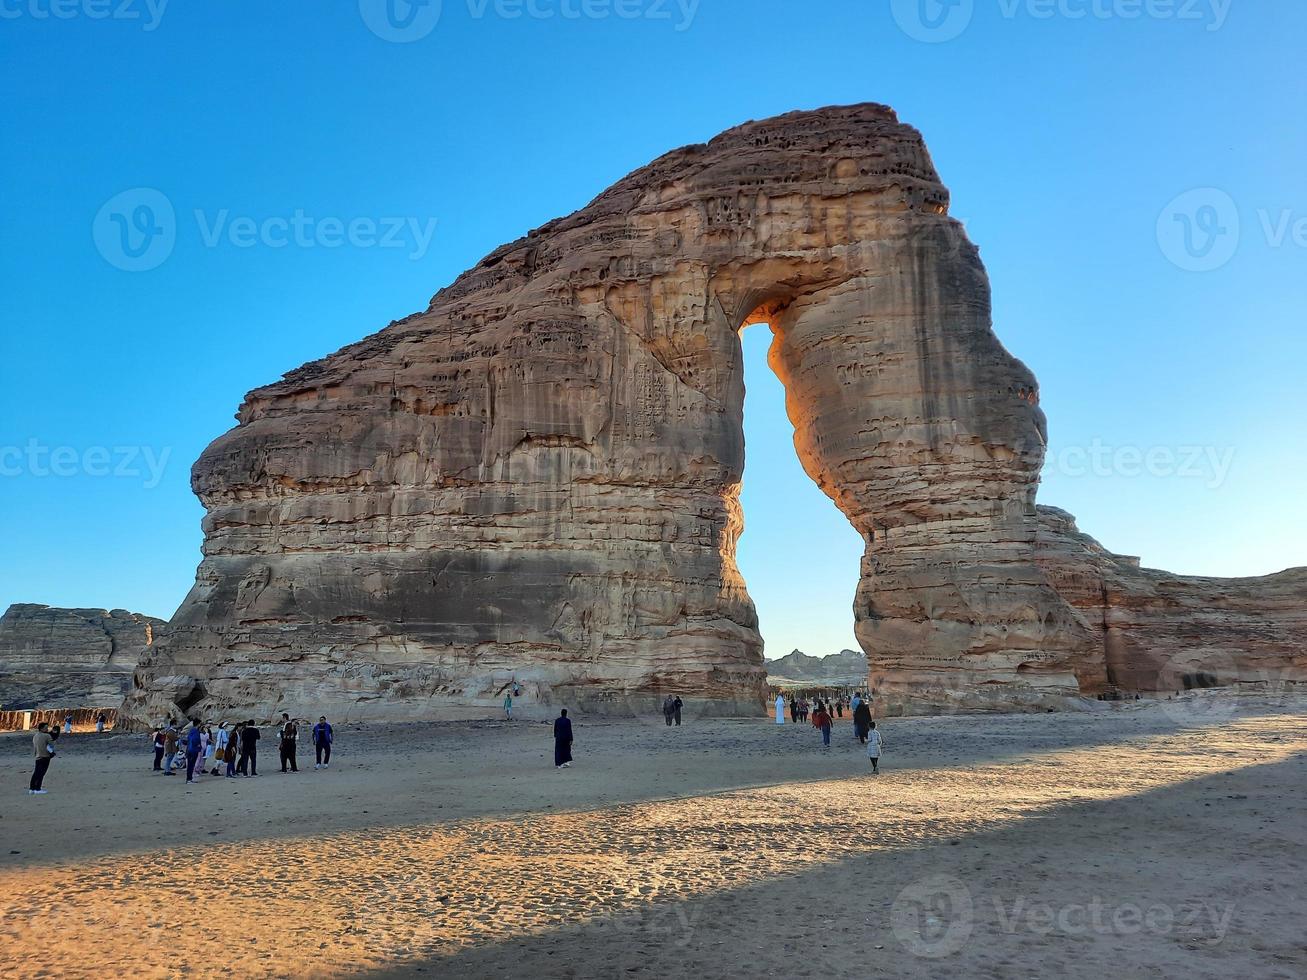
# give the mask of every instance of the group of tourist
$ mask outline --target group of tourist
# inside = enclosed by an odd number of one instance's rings
[[[224,720],[215,728],[193,717],[184,729],[179,727],[174,719],[170,718],[152,731],[151,740],[154,752],[153,771],[169,777],[184,766],[189,784],[206,773],[215,776],[225,774],[226,778],[257,777],[258,745],[262,735],[254,719],[235,723],[230,729]],[[298,773],[297,748],[301,722],[283,713],[277,728],[278,746],[282,773]],[[321,716],[312,729],[312,743],[315,749],[315,770],[329,767],[335,732],[325,716]]]
[[[792,722],[808,721],[821,733],[823,750],[829,749],[834,720],[842,717],[846,709],[851,711],[854,734],[860,744],[867,746],[868,756],[874,774],[879,774],[879,760],[883,746],[882,736],[872,717],[870,698],[865,698],[859,691],[847,700],[841,697],[824,700],[818,696],[811,705],[805,698],[792,696],[788,702],[789,713]],[[784,725],[787,703],[784,693],[779,693],[775,701],[775,722]]]
[[[816,710],[823,710],[833,718],[841,719],[847,711],[852,710],[861,698],[861,694],[855,694],[852,698],[842,695],[831,698],[816,697],[811,703],[806,696],[791,695],[788,705],[791,723],[810,721]]]
[[[667,726],[680,726],[682,722],[682,710],[685,704],[679,696],[668,695],[664,699],[662,706],[662,712]]]
[[[255,719],[237,722],[229,728],[225,720],[214,727],[194,717],[183,728],[171,717],[152,730],[150,740],[154,752],[153,771],[168,777],[185,767],[187,785],[207,774],[226,778],[257,777],[258,744],[262,736]],[[860,743],[866,745],[873,773],[877,774],[883,739],[871,717],[870,703],[856,693],[849,702],[817,699],[809,706],[803,698],[790,701],[792,720],[808,719],[821,732],[824,748],[830,747],[833,718],[842,717],[845,706],[852,709],[854,732]],[[42,721],[33,739],[35,766],[29,785],[29,795],[45,794],[43,780],[56,753],[55,743],[61,733]],[[276,732],[282,773],[298,773],[297,748],[301,722],[283,713]],[[555,769],[571,768],[572,762],[573,729],[566,709],[562,709],[553,726]],[[323,715],[312,728],[311,740],[315,750],[315,769],[327,769],[330,763],[335,731]],[[679,696],[666,696],[662,709],[667,726],[680,725],[684,703]],[[783,725],[786,703],[783,694],[776,699],[776,720]],[[505,702],[505,714],[511,719],[511,694]],[[71,716],[65,720],[64,733],[71,732]]]

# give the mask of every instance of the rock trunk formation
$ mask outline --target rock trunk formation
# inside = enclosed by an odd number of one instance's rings
[[[53,608],[42,604],[13,604],[0,619],[0,709],[13,710],[117,706],[130,687],[134,669],[152,643],[154,631],[165,624],[163,620],[123,610]]]
[[[193,487],[206,507],[204,557],[193,590],[141,667],[126,710],[142,722],[176,705],[268,715],[284,706],[354,717],[427,718],[484,710],[514,681],[524,689],[523,705],[626,711],[673,691],[728,711],[756,711],[765,685],[756,617],[734,559],[743,466],[741,326],[765,321],[775,333],[769,360],[784,383],[802,465],[867,541],[855,611],[856,633],[883,685],[923,696],[1001,685],[1022,703],[1075,692],[1102,639],[1082,609],[1064,600],[1040,554],[1041,522],[1034,502],[1046,433],[1034,377],[991,332],[989,285],[976,249],[948,213],[948,197],[919,135],[883,106],[864,105],[790,114],[730,130],[707,144],[677,149],[620,181],[585,208],[497,250],[436,295],[427,309],[247,395],[235,428],[209,446],[193,469]]]

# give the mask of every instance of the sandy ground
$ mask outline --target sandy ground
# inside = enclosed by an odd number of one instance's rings
[[[1144,977],[1307,977],[1307,701],[1203,698],[1161,705],[1115,705],[1093,713],[887,720],[882,776],[873,776],[845,718],[828,753],[810,728],[701,718],[669,731],[659,718],[620,724],[577,721],[576,767],[556,772],[548,726],[524,722],[340,728],[331,770],[316,772],[302,750],[300,774],[281,776],[269,736],[258,779],[207,778],[195,786],[153,774],[142,735],[75,735],[61,740],[43,798],[25,795],[30,737],[0,736],[0,896],[0,976],[449,976],[616,977],[629,976]]]

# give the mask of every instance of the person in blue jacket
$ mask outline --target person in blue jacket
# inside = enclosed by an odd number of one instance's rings
[[[321,716],[312,731],[312,739],[315,749],[315,769],[324,769],[328,767],[330,759],[333,740],[333,729],[324,716]]]
[[[191,718],[191,727],[187,731],[185,752],[187,763],[187,783],[193,783],[196,765],[203,746],[202,730],[198,719]]]

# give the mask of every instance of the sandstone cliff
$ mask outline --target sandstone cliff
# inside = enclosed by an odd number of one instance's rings
[[[165,621],[124,610],[66,609],[37,604],[14,604],[0,618],[0,707],[9,710],[47,708],[116,707],[129,688],[134,668],[152,643],[154,633]]]
[[[676,691],[728,710],[757,710],[765,678],[755,614],[734,560],[743,462],[740,327],[765,321],[775,333],[769,360],[784,384],[800,460],[867,542],[854,611],[856,634],[879,682],[929,706],[937,698],[1020,706],[1079,692],[1103,646],[1094,618],[1058,592],[1059,565],[1041,561],[1035,495],[1046,435],[1035,379],[991,331],[989,284],[976,249],[948,213],[948,197],[919,135],[884,106],[863,105],[794,113],[737,127],[706,144],[679,148],[623,179],[582,209],[497,250],[436,295],[427,309],[247,395],[234,427],[194,464],[192,485],[206,507],[204,557],[191,593],[141,667],[126,709],[140,723],[180,705],[266,716],[285,707],[350,717],[433,718],[492,708],[512,682],[523,688],[522,711],[551,710],[554,703],[620,712]]]
[[[1037,561],[1095,639],[1093,657],[1075,668],[1082,691],[1175,692],[1198,687],[1240,685],[1276,688],[1307,683],[1307,568],[1299,567],[1263,577],[1227,578],[1188,576],[1140,567],[1138,559],[1113,554],[1078,529],[1072,516],[1057,508],[1040,506]]]

